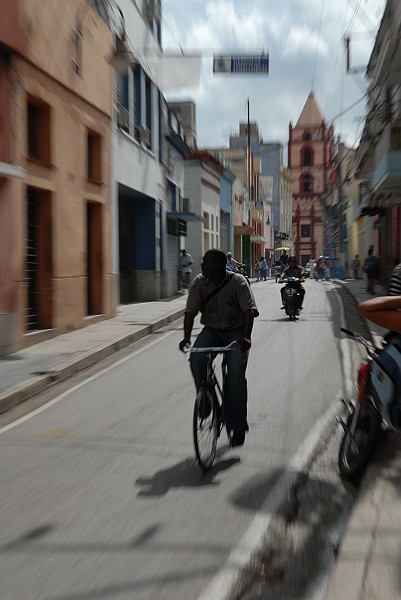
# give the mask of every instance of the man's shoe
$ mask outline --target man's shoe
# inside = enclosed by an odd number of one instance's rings
[[[234,431],[231,438],[231,446],[234,447],[242,446],[244,444],[245,438],[245,432]]]
[[[298,307],[299,310],[303,310],[303,307],[301,306]]]

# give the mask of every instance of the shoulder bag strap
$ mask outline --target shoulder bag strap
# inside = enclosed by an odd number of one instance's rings
[[[204,298],[201,304],[201,311],[202,313],[206,305],[232,278],[234,274],[230,273],[228,274],[227,274],[224,280],[214,289]]]

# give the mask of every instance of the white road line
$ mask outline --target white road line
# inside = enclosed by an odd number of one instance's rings
[[[115,363],[93,375],[84,381],[74,386],[70,389],[64,392],[52,400],[35,410],[0,429],[0,434],[4,433],[25,422],[48,409],[77,390],[105,374],[106,373],[130,360],[134,357],[162,341],[169,336],[176,332],[173,330],[168,332],[144,346],[143,348],[139,349]]]
[[[242,574],[247,566],[251,565],[253,559],[265,546],[272,520],[285,500],[291,494],[300,474],[307,466],[311,459],[316,446],[322,437],[324,431],[335,424],[335,415],[338,408],[334,400],[329,409],[321,418],[290,461],[286,471],[273,488],[259,511],[253,519],[249,528],[237,546],[230,554],[224,566],[217,575],[213,578],[204,592],[199,596],[198,600],[230,600]]]

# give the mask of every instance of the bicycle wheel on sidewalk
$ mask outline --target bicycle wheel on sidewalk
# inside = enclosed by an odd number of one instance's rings
[[[219,422],[219,407],[213,391],[203,386],[198,393],[195,402],[193,418],[193,433],[195,452],[198,462],[202,470],[207,470],[212,467],[216,453]]]

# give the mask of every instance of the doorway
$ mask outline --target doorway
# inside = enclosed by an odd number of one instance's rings
[[[102,235],[102,207],[99,203],[87,202],[87,315],[93,315],[102,314],[103,310],[102,278],[103,270]]]

